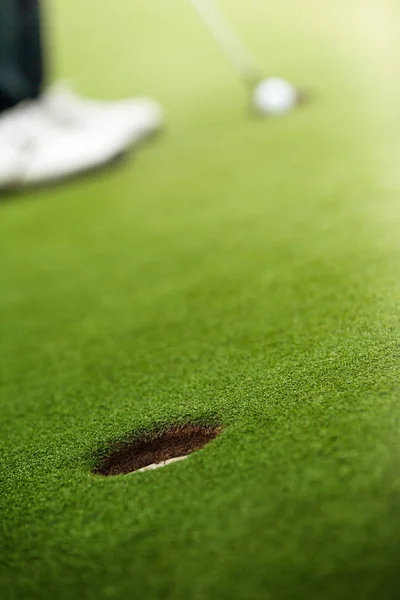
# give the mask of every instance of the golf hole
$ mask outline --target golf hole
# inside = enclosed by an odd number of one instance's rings
[[[131,473],[137,471],[153,470],[184,459],[194,452],[201,449],[219,435],[223,431],[221,426],[206,426],[193,424],[191,425],[173,427],[169,429],[147,435],[116,447],[109,453],[93,471],[96,475],[111,476]]]

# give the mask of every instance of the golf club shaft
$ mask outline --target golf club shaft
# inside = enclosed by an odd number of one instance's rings
[[[194,8],[213,37],[216,42],[223,51],[232,65],[247,85],[253,86],[262,78],[262,73],[254,57],[237,34],[231,25],[221,12],[214,0],[188,0]]]

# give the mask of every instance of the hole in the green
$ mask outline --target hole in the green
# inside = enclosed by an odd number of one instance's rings
[[[207,426],[196,424],[173,427],[117,446],[93,469],[93,473],[105,476],[125,474],[148,468],[156,468],[156,466],[162,466],[177,459],[183,458],[202,448],[219,435],[223,431],[221,426]]]

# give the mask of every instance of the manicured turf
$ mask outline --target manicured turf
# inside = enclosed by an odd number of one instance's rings
[[[399,135],[400,86],[397,68],[400,46],[396,22],[384,0],[297,1],[226,0],[223,4],[271,73],[311,86],[313,103],[288,117],[264,122],[245,117],[245,97],[239,83],[184,0],[56,1],[50,9],[57,76],[73,76],[80,91],[103,98],[145,92],[162,100],[169,118],[165,134],[123,165],[104,174],[55,189],[5,200],[0,206],[1,500],[1,599],[186,600],[395,599],[400,590],[399,303],[400,282]],[[153,472],[106,478],[89,474],[97,454],[115,439],[125,439],[142,430],[187,421],[222,424],[225,433],[187,460]]]

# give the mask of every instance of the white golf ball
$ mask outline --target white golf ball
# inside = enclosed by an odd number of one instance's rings
[[[271,78],[261,81],[257,86],[253,95],[253,104],[258,111],[267,114],[280,114],[288,112],[298,104],[298,94],[296,88],[291,84],[283,79],[275,78]]]

